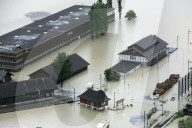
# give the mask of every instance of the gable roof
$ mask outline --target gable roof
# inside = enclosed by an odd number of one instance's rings
[[[166,42],[155,35],[150,35],[148,36],[144,38],[143,38],[127,48],[127,49],[120,53],[118,54],[129,54],[130,50],[134,50],[134,51],[138,53],[136,54],[141,54],[143,56],[147,58],[149,58],[155,53],[156,53],[162,49],[167,48],[165,47],[169,44],[167,43]]]
[[[69,58],[72,65],[71,68],[72,74],[81,69],[88,66],[89,64],[88,62],[83,59],[83,58],[78,55],[78,54],[75,53],[71,55],[70,54]],[[39,71],[40,70],[42,70],[50,76],[56,81],[57,81],[57,75],[55,71],[53,66],[51,65],[53,64],[51,64],[47,66],[41,69],[40,69],[37,71],[29,75],[29,76]]]
[[[5,98],[20,96],[31,93],[38,92],[37,89],[38,89],[42,91],[54,89],[56,89],[56,86],[54,82],[51,77],[45,77],[47,78],[36,79],[32,79],[25,81],[15,82],[11,82],[3,84],[0,85],[0,99]]]
[[[82,94],[77,97],[84,99],[85,99],[89,101],[95,102],[96,103],[100,103],[110,100],[106,95],[104,91],[101,90],[97,91],[89,89]]]

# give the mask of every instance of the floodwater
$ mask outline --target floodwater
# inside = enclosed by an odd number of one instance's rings
[[[77,53],[87,61],[90,63],[88,70],[77,75],[65,82],[64,88],[71,90],[75,87],[78,94],[84,92],[86,83],[90,81],[95,82],[95,89],[99,88],[100,82],[100,74],[102,74],[102,83],[103,81],[103,73],[105,69],[112,66],[118,62],[118,53],[125,49],[136,41],[151,34],[155,34],[169,43],[169,47],[176,47],[176,36],[179,35],[179,49],[168,57],[165,58],[157,64],[151,67],[144,67],[142,75],[142,69],[140,69],[125,78],[121,78],[120,82],[110,82],[106,83],[108,89],[106,93],[111,100],[109,103],[109,107],[113,107],[114,99],[114,91],[116,100],[123,98],[125,98],[125,104],[133,103],[134,107],[125,108],[124,110],[116,111],[107,110],[104,112],[98,112],[79,106],[79,104],[66,104],[22,111],[4,114],[0,114],[0,127],[9,128],[34,128],[40,126],[43,128],[77,128],[90,128],[94,127],[102,120],[109,120],[112,128],[139,128],[143,126],[143,123],[136,117],[141,117],[144,111],[148,112],[153,106],[153,101],[149,100],[157,82],[162,82],[168,78],[171,73],[178,73],[182,76],[187,73],[187,60],[190,59],[192,51],[190,46],[187,42],[187,30],[192,28],[192,19],[191,15],[192,9],[190,6],[192,1],[188,0],[170,0],[166,1],[162,0],[127,0],[123,2],[123,8],[121,21],[118,17],[117,7],[116,9],[116,21],[109,24],[108,34],[100,38],[92,40],[89,35],[82,39],[74,42],[67,46],[25,67],[21,72],[15,73],[14,80],[27,80],[29,74],[51,63],[57,55],[58,52],[67,52],[68,54]],[[38,11],[53,13],[75,4],[91,5],[95,0],[81,0],[77,1],[73,0],[68,1],[56,0],[53,2],[49,0],[44,0],[40,1],[36,0],[31,1],[21,0],[14,1],[6,0],[0,0],[0,7],[1,8],[0,15],[1,19],[0,26],[0,34],[4,34],[21,26],[23,26],[31,22],[28,18],[24,16],[26,13]],[[124,18],[125,12],[132,8],[136,13],[138,18],[133,21],[128,21]],[[177,85],[176,85],[164,95],[163,99],[169,99],[173,96],[177,97]],[[170,111],[177,111],[177,101],[173,102],[169,101],[163,108]],[[155,105],[159,108],[160,104],[158,103]]]

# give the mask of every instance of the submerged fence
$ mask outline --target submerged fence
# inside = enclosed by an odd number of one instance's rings
[[[187,98],[189,98],[190,95],[191,97],[191,101],[192,99],[192,88],[191,90],[192,84],[192,73],[190,72],[182,78],[181,77],[178,83],[178,110],[180,110],[180,103],[183,102],[184,98],[183,97],[187,95],[185,94],[188,94]],[[190,102],[186,100],[186,103]]]

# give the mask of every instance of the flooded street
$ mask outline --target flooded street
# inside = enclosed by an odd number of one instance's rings
[[[109,98],[110,98],[109,107],[113,107],[114,102],[113,97],[114,91],[116,94],[116,100],[123,98],[125,98],[125,104],[133,103],[134,106],[118,111],[105,110],[105,112],[98,112],[79,106],[79,104],[65,104],[40,108],[9,113],[0,115],[0,127],[5,128],[34,128],[40,126],[44,128],[90,128],[94,127],[102,120],[109,120],[110,122],[111,128],[139,128],[143,127],[142,121],[135,119],[130,123],[130,119],[140,117],[144,111],[148,112],[153,106],[153,101],[144,98],[146,95],[152,97],[152,93],[155,88],[156,83],[162,82],[168,78],[170,74],[174,74],[177,73],[183,76],[187,73],[187,61],[191,58],[192,52],[191,45],[187,44],[187,30],[192,28],[192,19],[191,15],[192,9],[189,5],[192,5],[192,1],[188,0],[170,0],[166,1],[162,0],[127,0],[123,2],[123,8],[121,21],[118,18],[118,10],[116,7],[116,21],[109,24],[108,34],[100,38],[91,40],[90,34],[82,39],[76,41],[58,50],[27,66],[21,71],[17,73],[14,73],[14,80],[25,80],[29,79],[28,75],[33,72],[51,63],[57,55],[58,52],[67,52],[68,54],[77,53],[88,62],[90,63],[88,70],[81,73],[68,80],[64,84],[64,89],[72,90],[74,87],[79,95],[86,90],[85,84],[90,81],[95,83],[95,89],[100,88],[100,74],[102,74],[102,82],[104,77],[103,73],[105,69],[109,68],[114,65],[119,61],[118,53],[122,51],[135,42],[140,39],[151,34],[155,34],[167,42],[168,42],[170,47],[176,47],[176,36],[179,35],[179,49],[168,57],[165,58],[155,65],[151,67],[143,67],[143,76],[141,68],[127,77],[123,78],[123,76],[119,82],[110,82],[106,83],[108,89],[106,93]],[[0,5],[1,10],[0,13],[1,20],[0,25],[0,35],[8,32],[32,22],[24,14],[34,11],[43,11],[51,13],[54,13],[72,5],[77,4],[91,5],[96,0],[84,0],[65,2],[62,0],[57,0],[53,2],[48,0],[35,1],[18,0],[14,2],[7,0],[1,0]],[[133,21],[128,21],[124,17],[125,13],[132,8],[136,13],[138,18]],[[164,95],[163,99],[169,99],[173,96],[177,97],[177,84]],[[169,101],[165,106],[165,109],[171,111],[177,111],[177,101],[173,102]],[[8,6],[10,3],[12,10],[9,10]],[[158,103],[156,107],[160,108]],[[192,33],[191,38],[190,42],[192,42]]]

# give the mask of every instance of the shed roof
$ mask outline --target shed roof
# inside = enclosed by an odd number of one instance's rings
[[[115,65],[110,69],[117,71],[117,72],[126,73],[130,71],[136,67],[137,66],[141,64],[142,63],[130,61],[121,61],[117,64]]]

